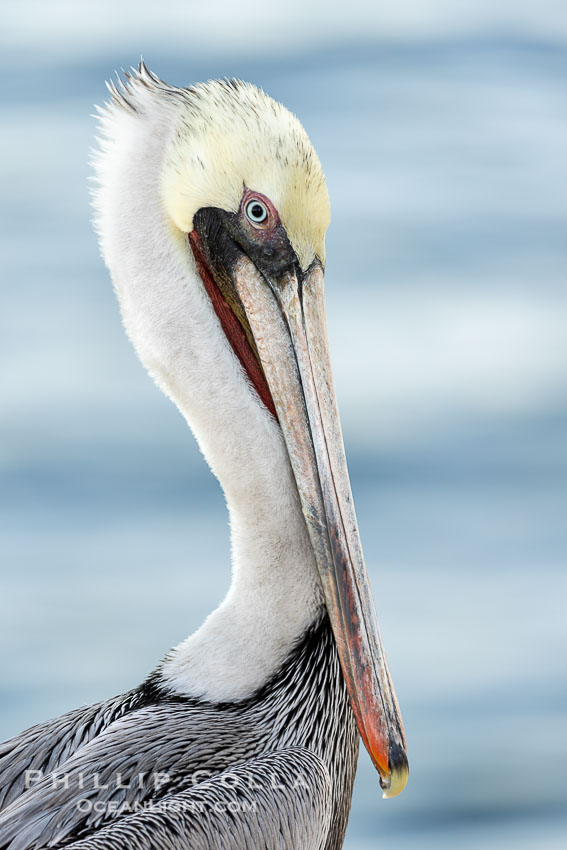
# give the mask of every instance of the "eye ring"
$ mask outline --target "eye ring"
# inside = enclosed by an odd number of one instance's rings
[[[248,220],[254,225],[262,225],[268,220],[268,210],[265,204],[261,201],[253,197],[246,205],[245,210]]]

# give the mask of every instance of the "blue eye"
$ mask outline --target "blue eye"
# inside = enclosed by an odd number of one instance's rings
[[[265,222],[268,217],[268,211],[265,205],[257,199],[253,199],[247,204],[245,209],[248,219],[254,224],[261,224]]]

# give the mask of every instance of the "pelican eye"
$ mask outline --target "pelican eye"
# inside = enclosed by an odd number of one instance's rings
[[[268,219],[268,211],[265,205],[257,199],[253,199],[247,204],[245,209],[247,217],[253,224],[262,224]]]

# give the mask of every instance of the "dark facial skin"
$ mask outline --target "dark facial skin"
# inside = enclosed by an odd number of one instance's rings
[[[274,206],[266,196],[245,188],[239,209],[236,213],[212,207],[199,209],[194,218],[194,232],[189,236],[193,251],[200,250],[217,286],[239,322],[259,363],[256,345],[243,307],[233,282],[233,273],[236,262],[242,253],[246,254],[264,277],[269,286],[277,286],[280,278],[287,272],[295,271],[300,282],[303,276],[297,258]],[[253,221],[246,211],[251,208],[264,210],[265,218],[262,222]]]
[[[267,280],[274,282],[287,271],[299,270],[299,263],[277,212],[267,197],[259,193],[245,189],[238,212],[234,213],[215,208],[204,208],[198,211],[194,218],[194,226],[201,239],[213,272],[231,274],[239,252],[245,253]],[[267,213],[266,219],[260,223],[252,221],[245,212],[250,206],[254,207],[255,199],[261,204]]]

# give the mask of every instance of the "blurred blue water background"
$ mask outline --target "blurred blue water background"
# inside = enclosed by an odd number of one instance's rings
[[[382,628],[405,719],[412,775],[404,796],[382,803],[376,776],[363,753],[346,848],[360,850],[394,843],[398,850],[435,848],[565,848],[567,840],[566,617],[567,377],[567,53],[559,40],[478,36],[401,41],[372,40],[229,58],[153,45],[144,58],[157,73],[176,85],[227,74],[255,81],[299,115],[321,156],[331,192],[334,219],[328,237],[327,288],[331,343],[354,493]],[[87,158],[93,138],[92,104],[104,100],[103,82],[116,66],[138,60],[100,45],[92,51],[5,50],[0,125],[2,195],[0,203],[1,325],[1,543],[0,735],[6,737],[42,719],[127,689],[140,681],[168,648],[196,627],[223,596],[230,579],[227,520],[221,494],[176,409],[151,385],[124,336],[113,294],[89,224]]]

